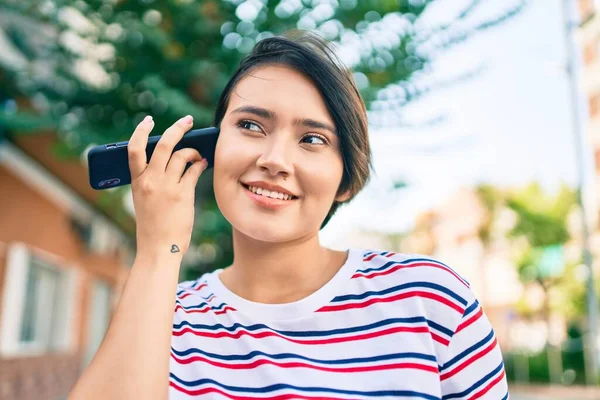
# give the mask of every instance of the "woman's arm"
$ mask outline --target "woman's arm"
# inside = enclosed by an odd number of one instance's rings
[[[190,116],[181,119],[164,132],[148,164],[145,150],[149,134],[154,124],[149,116],[138,125],[128,144],[129,165],[132,179],[132,190],[136,221],[137,256],[130,272],[122,295],[106,335],[96,355],[73,389],[69,400],[123,399],[166,400],[168,395],[170,342],[173,320],[177,281],[182,257],[189,247],[194,220],[195,187],[199,177],[208,164],[195,149],[185,148],[173,153],[173,149],[192,125],[192,120]],[[189,169],[185,172],[186,163],[193,163]]]
[[[119,399],[147,399],[166,400],[168,391],[170,343],[172,330],[174,302],[181,257],[172,254],[168,251],[154,254],[137,255],[109,328],[101,345],[88,368],[83,373],[69,397],[70,400]]]

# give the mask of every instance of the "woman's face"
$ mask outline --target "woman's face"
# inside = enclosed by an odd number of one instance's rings
[[[217,202],[222,213],[238,232],[257,240],[269,242],[283,242],[305,238],[317,233],[334,200],[342,178],[343,164],[335,125],[319,92],[310,80],[295,70],[282,66],[261,66],[251,71],[233,88],[226,112],[220,126],[220,134],[216,148],[214,174],[214,189]],[[344,201],[347,196],[337,197],[337,201]]]

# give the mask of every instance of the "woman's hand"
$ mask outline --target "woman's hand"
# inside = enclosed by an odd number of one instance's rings
[[[128,153],[133,199],[137,225],[136,234],[138,254],[160,255],[168,252],[182,256],[189,248],[194,219],[195,187],[200,176],[208,164],[195,149],[185,148],[173,153],[174,147],[192,126],[193,118],[189,116],[182,118],[166,130],[157,144],[149,163],[145,151],[150,133],[154,125],[152,117],[147,116],[136,128],[128,144]],[[188,162],[193,162],[192,166],[185,172],[185,168]]]

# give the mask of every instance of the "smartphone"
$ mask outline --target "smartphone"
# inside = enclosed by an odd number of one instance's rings
[[[128,141],[123,142],[113,143],[96,146],[89,150],[87,157],[88,161],[89,182],[92,188],[99,190],[121,186],[131,183],[131,174],[129,168],[127,145],[128,147]],[[215,127],[197,129],[188,131],[174,148],[174,152],[183,148],[193,148],[199,151],[202,156],[208,160],[208,169],[214,166],[214,155],[219,129]],[[149,137],[146,149],[147,160],[149,161],[159,140],[161,135]]]

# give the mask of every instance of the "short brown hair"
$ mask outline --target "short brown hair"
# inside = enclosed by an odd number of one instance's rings
[[[342,203],[350,201],[369,181],[371,166],[371,152],[368,135],[368,126],[366,108],[350,71],[344,67],[328,42],[316,34],[305,31],[291,31],[282,36],[271,37],[259,41],[248,56],[243,59],[226,86],[221,95],[215,112],[214,125],[219,126],[225,114],[233,87],[253,69],[262,65],[285,65],[303,74],[313,82],[321,94],[334,122],[338,134],[344,169],[342,178],[337,194],[350,193],[350,198]],[[342,202],[334,202],[321,226],[324,227]]]

